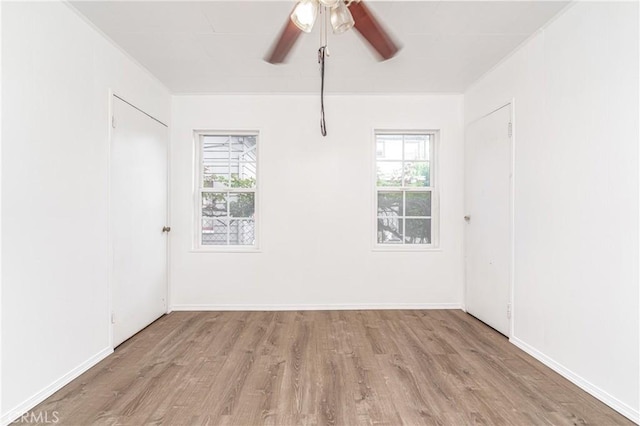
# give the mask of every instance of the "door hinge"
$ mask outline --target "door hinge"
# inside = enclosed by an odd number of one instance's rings
[[[116,128],[116,125],[115,116],[112,116],[111,124],[112,128]]]
[[[111,324],[115,324],[115,315],[113,312],[111,315]]]
[[[509,318],[510,320],[512,313],[511,305],[510,302],[507,306],[507,318]]]
[[[508,137],[511,138],[513,133],[513,129],[512,122],[509,122],[508,125]]]

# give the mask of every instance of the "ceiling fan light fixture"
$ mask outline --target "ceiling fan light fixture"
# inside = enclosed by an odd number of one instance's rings
[[[331,7],[335,6],[338,2],[340,0],[319,0],[319,1],[322,6]]]
[[[331,22],[334,34],[340,34],[345,32],[353,27],[355,23],[353,17],[351,13],[344,2],[345,1],[339,0],[337,4],[331,8]]]
[[[307,33],[311,32],[317,16],[319,6],[317,0],[300,0],[291,15],[292,22],[302,31]]]

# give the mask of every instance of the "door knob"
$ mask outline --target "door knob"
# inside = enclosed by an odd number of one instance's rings
[[[167,232],[167,233],[171,231],[171,228],[167,226],[165,226],[162,228],[162,232]]]
[[[464,216],[464,220],[467,222],[469,222],[471,217],[469,215],[465,215],[467,216]]]

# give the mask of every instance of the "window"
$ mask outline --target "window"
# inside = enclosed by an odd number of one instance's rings
[[[222,248],[232,246],[236,248],[257,248],[256,233],[257,169],[257,148],[258,134],[254,132],[232,133],[203,132],[196,134],[197,148],[197,157],[196,244],[196,248]]]
[[[381,247],[401,247],[426,248],[435,246],[435,210],[434,166],[435,132],[385,132],[377,131],[375,135],[376,155],[376,246]]]

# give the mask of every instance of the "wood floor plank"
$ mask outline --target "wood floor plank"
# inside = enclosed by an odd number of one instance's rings
[[[462,311],[408,311],[231,312],[176,312],[163,317],[123,344],[111,355],[33,409],[35,413],[56,411],[62,425],[217,425],[241,426],[264,425],[529,425],[631,425],[628,420],[514,346],[503,336]]]

